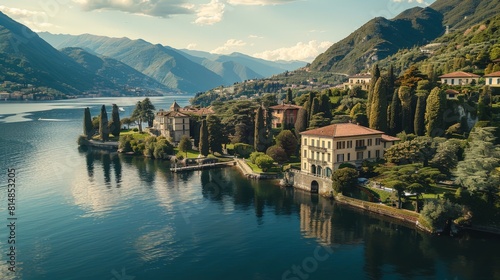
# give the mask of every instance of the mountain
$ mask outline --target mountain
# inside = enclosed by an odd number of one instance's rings
[[[112,38],[87,34],[75,36],[68,35],[64,35],[64,40],[59,39],[57,45],[54,40],[55,36],[46,36],[46,33],[41,33],[42,38],[45,38],[54,44],[56,48],[73,47],[77,47],[82,48],[89,52],[112,58],[128,65],[138,71],[158,81],[167,87],[181,91],[191,93],[204,90],[222,85],[225,81],[219,76],[201,65],[190,60],[176,50],[158,44],[154,45],[141,39],[137,40],[133,40],[126,38]]]
[[[113,87],[112,83],[96,75],[82,66],[66,55],[60,52],[43,40],[35,33],[25,26],[13,20],[4,14],[0,12],[0,80],[23,84],[31,84],[37,87],[45,87],[54,89],[60,92],[73,94],[92,89],[96,84],[105,87]]]
[[[104,79],[108,79],[116,85],[132,87],[132,88],[151,89],[158,89],[164,91],[172,91],[162,84],[127,65],[117,60],[105,57],[100,57],[90,53],[80,48],[65,48],[60,51],[78,63],[91,72],[96,74]]]
[[[208,59],[213,61],[224,62],[232,61],[240,64],[245,66],[249,68],[260,75],[264,77],[269,77],[276,74],[282,73],[286,71],[292,71],[305,66],[308,63],[301,61],[270,61],[253,57],[240,53],[235,52],[229,55],[214,54],[206,52],[201,51],[197,51],[182,49],[183,52],[195,57],[200,57]]]
[[[433,40],[444,33],[442,22],[443,18],[442,14],[431,8],[423,8],[417,7],[405,11],[396,17],[390,20],[380,17],[374,18],[344,39],[334,44],[311,63],[310,69],[318,71],[327,71],[351,74],[357,73],[361,70],[367,68],[375,62],[397,52],[400,49],[409,48],[415,45],[421,45]]]
[[[444,26],[448,26],[452,29],[461,29],[468,28],[498,14],[500,10],[500,1],[496,0],[439,0],[429,6],[444,15],[443,24]]]

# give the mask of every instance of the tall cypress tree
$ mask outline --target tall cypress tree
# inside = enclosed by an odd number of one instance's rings
[[[291,89],[290,88],[287,90],[286,101],[288,103],[293,104],[293,94]]]
[[[209,115],[207,118],[207,125],[209,148],[212,153],[218,152],[218,153],[222,154],[222,145],[228,142],[227,135],[226,135],[224,127],[221,122],[220,118],[215,115]]]
[[[434,137],[443,135],[444,131],[443,126],[443,115],[445,107],[446,101],[446,97],[444,91],[437,87],[435,87],[431,92],[427,98],[426,102],[425,121],[426,135]]]
[[[402,129],[407,133],[412,133],[413,129],[412,106],[412,95],[411,88],[407,86],[401,86],[398,92],[398,96],[401,102],[402,110]]]
[[[398,96],[398,91],[394,89],[390,107],[389,120],[389,129],[390,133],[394,135],[400,132],[401,132],[401,111],[402,109],[400,100]]]
[[[263,113],[262,106],[258,106],[255,118],[254,131],[254,147],[255,151],[261,152],[265,152],[266,148],[265,142],[266,138],[266,131],[264,123],[264,118]],[[282,125],[283,127],[285,124],[285,120]]]
[[[320,98],[319,111],[324,113],[324,118],[331,119],[332,117],[332,108],[329,96],[327,95],[329,94],[322,94]]]
[[[200,154],[204,156],[207,156],[209,153],[209,140],[207,123],[205,119],[203,119],[201,124],[200,131],[199,150]]]
[[[314,115],[320,112],[320,102],[318,98],[317,97],[313,99],[311,107],[309,117],[308,115],[310,121]]]
[[[87,139],[91,139],[91,138],[93,134],[93,128],[91,115],[89,107],[86,107],[84,111],[84,125],[83,132]]]
[[[102,105],[101,110],[99,125],[99,133],[102,140],[103,141],[107,141],[109,138],[109,136],[108,119],[106,110],[105,105]]]
[[[113,103],[112,112],[112,119],[109,125],[111,134],[116,137],[119,137],[121,128],[118,105],[114,104]]]
[[[370,118],[371,108],[373,93],[377,82],[380,77],[380,71],[377,64],[375,64],[372,69],[372,75],[369,86],[368,92],[366,110],[367,108],[366,114],[369,120]]]
[[[423,136],[425,132],[425,114],[426,102],[427,94],[424,92],[421,92],[417,93],[417,103],[415,111],[414,126],[414,130],[415,134],[419,136]]]
[[[300,108],[297,114],[297,118],[295,124],[295,133],[297,137],[297,139],[300,139],[300,132],[302,132],[306,130],[308,125],[307,120],[307,112],[304,108]]]
[[[308,98],[304,106],[306,108],[307,112],[307,121],[311,120],[310,119],[311,114],[311,110],[313,105],[316,94],[315,92],[310,92],[308,96]]]
[[[370,111],[369,126],[370,128],[382,131],[387,131],[387,98],[388,78],[385,76],[379,78],[375,85],[372,97],[371,112]]]

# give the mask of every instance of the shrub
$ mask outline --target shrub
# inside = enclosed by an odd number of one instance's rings
[[[77,140],[77,142],[79,146],[86,145],[88,144],[88,141],[86,136],[84,135],[80,135]]]
[[[275,161],[279,163],[283,163],[283,162],[287,161],[288,157],[287,154],[284,149],[280,146],[275,145],[270,147],[269,147],[266,152],[266,154],[272,158]]]
[[[235,155],[239,155],[239,156],[244,158],[248,158],[249,156],[254,150],[253,146],[243,143],[237,143],[234,145]]]
[[[138,132],[140,130],[137,128],[133,128],[134,133],[135,132]]]
[[[267,155],[262,155],[258,157],[257,157],[255,161],[255,164],[265,172],[267,172],[273,165],[274,160],[270,157]]]
[[[262,155],[266,155],[262,152],[252,152],[250,155],[249,159],[251,163],[255,164],[256,158]]]

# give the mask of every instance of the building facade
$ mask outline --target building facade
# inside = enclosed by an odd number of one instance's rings
[[[357,86],[361,87],[362,90],[368,90],[372,75],[367,73],[362,73],[364,74],[358,74],[351,76],[348,77],[348,82],[344,83],[344,89],[351,89]]]
[[[500,87],[500,71],[498,71],[486,75],[484,76],[485,80],[485,84],[491,87]]]
[[[476,84],[477,86],[480,76],[478,75],[461,71],[457,71],[459,72],[452,72],[438,77],[441,79],[441,84],[445,84],[457,86],[463,86],[472,84]]]
[[[284,125],[287,127],[293,127],[297,118],[298,112],[302,107],[297,105],[289,104],[283,104],[269,107],[271,111],[272,119],[272,128],[280,128]]]
[[[342,124],[335,124],[311,130],[305,131],[301,133],[301,170],[309,174],[330,177],[335,170],[343,163],[350,163],[359,167],[365,159],[371,161],[384,157],[384,151],[400,139],[386,135],[381,131],[350,123],[344,123]]]
[[[175,143],[179,143],[183,135],[190,136],[190,123],[188,115],[180,112],[181,108],[175,101],[170,108],[170,111],[161,110],[157,112],[153,124],[153,128],[161,135],[165,137]]]

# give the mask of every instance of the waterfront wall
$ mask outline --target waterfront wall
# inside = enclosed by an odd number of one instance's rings
[[[326,177],[317,176],[303,172],[299,170],[289,169],[285,174],[285,178],[289,184],[294,186],[296,188],[307,191],[313,193],[318,193],[327,196],[331,195],[332,191],[332,180]]]

